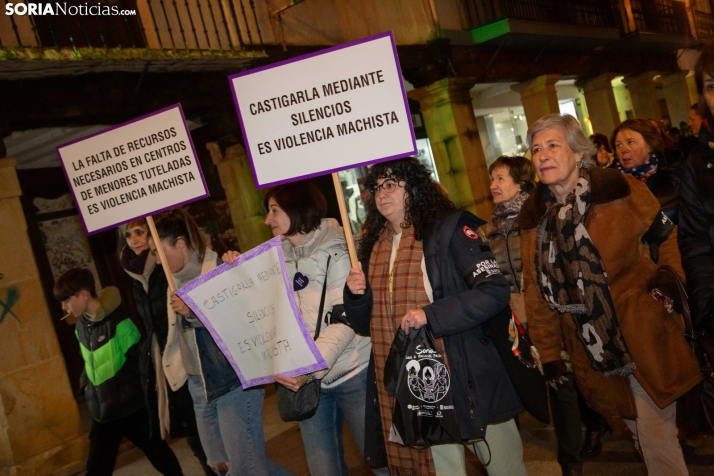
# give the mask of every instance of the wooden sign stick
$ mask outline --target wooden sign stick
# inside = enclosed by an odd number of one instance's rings
[[[357,254],[351,227],[351,224],[346,207],[342,186],[337,172],[332,173],[333,182],[341,215],[342,223],[352,267],[355,268],[359,268],[359,261],[357,257]]]
[[[176,292],[176,289],[172,274],[168,266],[167,260],[161,243],[159,235],[156,229],[154,221],[152,216],[145,216],[148,225],[158,253],[168,284],[172,294]]]
[[[350,258],[352,268],[359,268],[359,262],[354,242],[354,238],[352,233],[351,224],[346,207],[342,186],[337,172],[332,173],[333,183],[335,190],[339,207],[347,246]],[[364,294],[364,291],[360,291],[356,294]]]

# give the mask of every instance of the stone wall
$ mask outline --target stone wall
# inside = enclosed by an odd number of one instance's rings
[[[0,159],[0,277],[0,377],[0,475],[28,475],[71,474],[83,468],[88,450],[88,440],[83,431],[76,402],[72,394],[63,359],[56,337],[36,266],[19,197],[21,192],[15,169],[15,159]]]

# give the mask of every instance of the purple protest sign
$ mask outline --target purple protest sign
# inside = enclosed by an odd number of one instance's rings
[[[395,43],[392,33],[388,32],[233,75],[229,79],[256,186],[260,188],[416,154],[417,148]]]
[[[206,197],[208,191],[180,104],[174,105],[57,147],[57,152],[86,231],[89,235]]]
[[[321,355],[305,325],[293,293],[285,265],[280,238],[276,237],[243,254],[231,265],[223,264],[182,287],[176,292],[193,311],[209,332],[237,374],[244,388],[274,382],[274,375],[279,374],[294,377],[327,368],[327,364]]]

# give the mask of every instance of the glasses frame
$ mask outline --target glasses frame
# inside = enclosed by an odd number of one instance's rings
[[[391,194],[395,192],[398,187],[404,187],[400,183],[401,181],[393,179],[387,179],[380,185],[375,185],[371,191],[372,195],[376,197],[379,194],[380,190],[384,190],[386,194]],[[387,184],[392,184],[396,185],[390,190],[384,186]]]

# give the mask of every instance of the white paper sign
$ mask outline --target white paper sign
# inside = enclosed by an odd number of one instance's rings
[[[244,388],[274,382],[274,375],[279,374],[294,377],[327,368],[327,364],[319,352],[304,323],[290,286],[279,236],[241,255],[233,265],[224,264],[185,285],[177,293],[194,312],[207,329],[237,374]]]
[[[250,159],[256,185],[260,188],[345,169],[417,154],[416,143],[394,40],[390,31],[382,34],[234,75],[229,77],[248,155]]]
[[[143,217],[206,197],[208,193],[203,176],[180,104],[172,106],[56,148],[86,232],[92,234]]]

